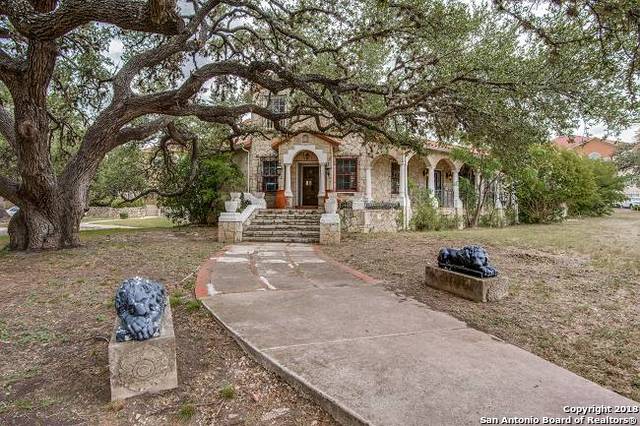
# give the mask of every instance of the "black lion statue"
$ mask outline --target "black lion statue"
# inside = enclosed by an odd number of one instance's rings
[[[163,285],[145,278],[135,277],[123,281],[117,291],[115,298],[115,306],[117,314],[120,319],[120,325],[116,333],[116,341],[121,342],[131,340],[146,340],[159,335],[162,316],[166,305],[166,293]]]
[[[444,248],[440,250],[438,257],[438,267],[484,278],[493,277],[497,276],[497,272],[495,268],[489,265],[488,253],[480,246],[471,245],[473,246],[466,246],[461,249]]]

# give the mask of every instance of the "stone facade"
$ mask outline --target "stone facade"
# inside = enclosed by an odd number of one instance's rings
[[[361,210],[347,209],[341,209],[340,214],[343,232],[369,233],[382,232],[396,232],[401,229],[401,210],[397,209],[380,210],[376,209],[365,209]]]
[[[411,214],[410,191],[429,188],[439,201],[438,207],[455,210],[459,215],[463,205],[459,198],[459,178],[463,163],[451,159],[449,146],[427,141],[420,155],[405,148],[380,145],[364,139],[361,135],[353,134],[338,138],[315,131],[314,126],[307,123],[300,123],[293,127],[300,132],[288,138],[274,133],[268,138],[268,129],[263,136],[255,136],[238,142],[239,149],[234,160],[246,174],[247,192],[263,191],[262,164],[264,160],[277,160],[278,168],[277,180],[279,191],[284,191],[288,207],[312,207],[322,209],[328,194],[335,194],[339,201],[351,200],[362,198],[369,202],[397,202],[402,206],[403,218],[403,227],[407,227]],[[355,174],[345,178],[355,180],[355,186],[347,190],[337,187],[337,161],[341,159],[352,159],[356,161]],[[315,185],[306,185],[306,203],[303,203],[303,189],[300,177],[302,165],[318,165],[318,176],[312,179]],[[390,219],[383,225],[372,216],[371,226],[355,226],[374,230],[380,229],[391,230]],[[248,120],[258,125],[265,125],[265,120],[253,114]],[[275,192],[265,195],[268,207],[274,207]],[[257,92],[253,95],[260,99],[269,99],[264,93]],[[316,198],[308,193],[318,187]],[[352,225],[347,225],[345,229],[352,229]]]
[[[158,216],[162,214],[162,211],[155,205],[146,205],[141,207],[114,208],[110,207],[90,207],[85,216],[89,217],[104,218],[113,218],[115,219],[120,218],[120,213],[126,213],[129,218],[139,218],[149,216]]]

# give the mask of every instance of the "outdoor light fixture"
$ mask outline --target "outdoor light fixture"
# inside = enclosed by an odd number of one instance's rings
[[[277,165],[276,168],[276,172],[278,176],[280,175],[282,171],[282,167],[281,165]]]

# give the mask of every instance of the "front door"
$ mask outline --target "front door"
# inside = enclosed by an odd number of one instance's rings
[[[319,176],[319,166],[302,166],[302,206],[317,206],[318,204]]]

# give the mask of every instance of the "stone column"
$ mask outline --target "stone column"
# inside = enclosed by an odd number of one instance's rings
[[[372,172],[370,163],[365,168],[365,172],[366,194],[366,199],[367,203],[372,201],[372,191],[371,172]]]
[[[319,163],[319,180],[318,203],[318,208],[322,208],[324,205],[326,193],[325,185],[326,173],[326,163]]]
[[[292,207],[293,205],[293,194],[291,188],[291,165],[290,163],[286,163],[284,164],[285,168],[285,196],[287,200],[287,207]]]
[[[458,229],[463,229],[464,225],[463,214],[464,216],[463,208],[463,204],[460,198],[459,183],[459,172],[460,168],[456,167],[452,171],[453,183],[453,201],[454,211],[457,217],[458,221]]]
[[[453,206],[457,213],[459,211],[458,210],[462,208],[462,203],[460,199],[459,186],[459,170],[455,168],[452,172],[453,178],[453,183],[452,181],[453,187]]]
[[[403,156],[400,165],[400,174],[399,179],[400,177],[399,188],[399,195],[401,204],[404,205],[406,196],[407,180],[407,165],[406,156]]]
[[[431,165],[428,169],[428,182],[427,182],[431,197],[434,208],[438,208],[439,207],[437,198],[435,192],[435,167]]]
[[[401,204],[403,207],[403,229],[408,229],[409,222],[411,219],[411,210],[410,201],[408,195],[408,163],[406,155],[403,155],[402,160],[400,166],[400,183],[399,187],[400,199]]]

